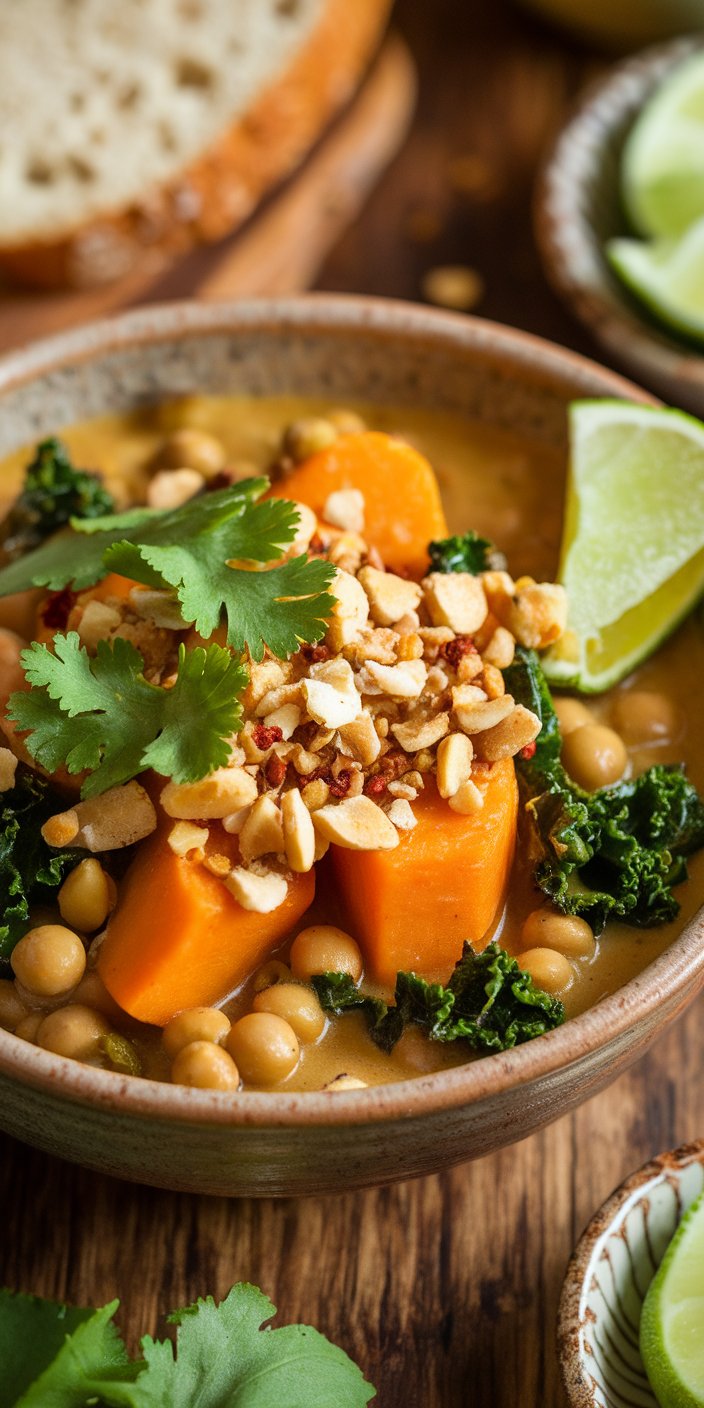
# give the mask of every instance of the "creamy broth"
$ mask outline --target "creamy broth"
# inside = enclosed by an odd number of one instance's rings
[[[442,411],[349,404],[372,427],[402,434],[427,456],[437,473],[451,532],[463,532],[471,527],[494,540],[506,556],[514,577],[526,572],[539,580],[552,580],[557,569],[565,466],[557,453],[524,439]],[[279,445],[283,426],[301,417],[324,415],[331,407],[324,400],[190,397],[155,409],[104,418],[59,431],[78,466],[99,469],[120,506],[144,496],[148,465],[165,434],[182,426],[205,430],[221,439],[229,460],[257,472],[271,464]],[[704,746],[697,723],[698,693],[704,673],[704,636],[700,621],[692,617],[663,648],[616,691],[589,702],[596,720],[611,723],[616,694],[636,688],[660,691],[676,703],[683,725],[675,742],[630,750],[629,769],[636,774],[655,762],[686,762],[688,773],[700,792],[704,791]],[[468,1051],[459,1044],[449,1047],[430,1043],[416,1030],[407,1032],[389,1057],[380,1053],[369,1038],[362,1018],[357,1013],[330,1023],[319,1041],[302,1046],[300,1064],[285,1083],[286,1089],[318,1089],[339,1072],[349,1072],[370,1084],[391,1081],[465,1062]],[[649,931],[612,923],[597,941],[592,958],[573,961],[574,980],[562,996],[568,1017],[583,1011],[630,979],[662,952],[701,905],[704,894],[704,852],[690,859],[690,881],[676,890],[682,911],[675,922]],[[515,864],[506,906],[494,925],[494,935],[512,954],[521,951],[520,928],[525,916],[542,901],[519,857]],[[125,1021],[124,1030],[138,1045],[148,1076],[169,1078],[157,1031]],[[348,927],[324,874],[317,899],[298,927],[324,921]],[[2,497],[9,502],[19,488],[29,455],[26,450],[11,455],[2,466]],[[224,1005],[233,1018],[248,1010],[252,993],[248,984]],[[9,601],[0,602],[0,624],[27,629]],[[290,941],[277,956],[285,957]]]

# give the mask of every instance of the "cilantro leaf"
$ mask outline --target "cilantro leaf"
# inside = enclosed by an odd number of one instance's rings
[[[564,1008],[559,1000],[540,989],[509,954],[493,942],[480,954],[465,942],[462,956],[456,965],[448,984],[430,983],[413,973],[398,972],[393,1003],[388,1006],[379,999],[364,995],[347,974],[331,973],[313,977],[312,981],[322,1007],[338,1016],[353,1009],[361,1009],[368,1020],[372,1039],[389,1053],[409,1024],[419,1025],[432,1040],[447,1042],[463,1039],[475,1050],[505,1050],[550,1030],[564,1021]]]
[[[335,599],[324,591],[334,577],[335,568],[325,561],[302,556],[261,573],[228,564],[246,561],[259,564],[274,560],[294,538],[299,515],[294,505],[282,499],[243,505],[239,516],[200,525],[198,512],[212,494],[181,509],[180,537],[166,535],[159,542],[115,543],[104,556],[108,569],[151,585],[175,587],[185,621],[192,622],[205,639],[217,629],[223,610],[228,621],[227,643],[240,652],[246,645],[255,661],[262,658],[265,645],[280,658],[297,651],[303,641],[314,642],[323,636]]]
[[[473,529],[462,535],[455,535],[443,540],[432,541],[428,548],[431,571],[447,573],[452,572],[466,572],[475,575],[490,569],[505,569],[507,560],[494,546],[491,541],[478,535]]]
[[[219,1306],[209,1297],[169,1317],[178,1326],[176,1353],[169,1342],[155,1342],[148,1337],[141,1342],[146,1366],[125,1395],[108,1395],[108,1402],[136,1408],[192,1408],[196,1400],[200,1408],[330,1408],[363,1408],[375,1394],[357,1367],[344,1352],[312,1328],[300,1324],[262,1331],[262,1324],[275,1313],[275,1307],[257,1287],[240,1282]]]
[[[247,672],[226,649],[214,644],[188,652],[180,645],[177,678],[170,690],[146,682],[141,654],[127,641],[118,637],[111,643],[99,641],[95,657],[89,657],[76,632],[53,637],[54,654],[44,645],[35,642],[21,655],[26,677],[33,689],[12,694],[7,713],[28,735],[24,743],[36,761],[52,773],[64,764],[70,773],[90,772],[80,792],[83,797],[94,796],[151,768],[179,782],[192,781],[227,763],[230,753],[229,737],[242,726],[239,695],[247,682]]]
[[[0,964],[8,959],[16,943],[28,927],[31,905],[49,897],[47,891],[58,889],[67,873],[81,858],[81,853],[75,850],[51,851],[42,838],[41,827],[49,817],[62,809],[64,805],[45,780],[21,764],[18,768],[14,787],[0,796]]]
[[[93,1315],[93,1311],[69,1307],[34,1296],[16,1294],[6,1289],[0,1289],[0,1363],[2,1370],[0,1377],[0,1408],[13,1408],[18,1398],[49,1365],[61,1349],[67,1336]]]
[[[269,482],[263,479],[252,479],[198,498],[175,510],[159,511],[144,507],[131,508],[123,513],[90,518],[73,517],[69,524],[73,530],[52,539],[20,560],[0,569],[0,596],[44,585],[53,591],[69,586],[76,591],[90,587],[107,574],[105,554],[113,544],[126,542],[155,543],[182,542],[187,531],[207,532],[210,526],[240,515],[249,501],[263,492]]]
[[[58,1344],[63,1307],[52,1307],[50,1302],[39,1302],[31,1297],[12,1297],[5,1293],[0,1308],[0,1346],[10,1330],[13,1334],[11,1366],[18,1397],[0,1399],[9,1408],[84,1408],[88,1402],[104,1402],[112,1378],[127,1384],[142,1366],[129,1360],[113,1318],[118,1305],[117,1300],[94,1312],[65,1310],[64,1333]],[[52,1325],[51,1308],[56,1314]],[[5,1362],[3,1358],[3,1379],[5,1379]]]
[[[6,559],[13,560],[37,546],[40,542],[74,517],[88,519],[109,513],[113,507],[113,499],[96,474],[75,470],[66,446],[57,438],[49,438],[38,445],[35,456],[26,469],[24,487],[0,525],[0,540]]]
[[[594,793],[584,792],[569,778],[560,760],[561,737],[552,699],[536,654],[518,647],[513,665],[504,672],[507,686],[517,700],[536,712],[543,722],[533,757],[515,759],[525,816],[531,831],[531,849],[537,857],[535,881],[561,911],[586,917],[597,933],[611,917],[643,928],[671,921],[680,909],[671,887],[686,878],[686,855],[704,846],[704,803],[680,766],[655,765],[638,777]]]

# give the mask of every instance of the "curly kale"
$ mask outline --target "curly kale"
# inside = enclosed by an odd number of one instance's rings
[[[312,979],[323,1009],[337,1016],[352,1010],[361,1010],[367,1019],[373,1041],[389,1053],[409,1024],[421,1027],[431,1039],[442,1042],[465,1041],[475,1050],[496,1051],[504,1050],[543,1034],[564,1021],[564,1008],[558,999],[542,991],[507,952],[493,942],[479,955],[467,942],[447,986],[428,982],[413,973],[399,972],[397,976],[394,1003],[390,1005],[357,989],[349,974],[327,973]]]
[[[643,928],[671,921],[680,909],[671,887],[687,878],[686,856],[704,845],[704,804],[680,765],[655,765],[636,778],[593,793],[584,792],[568,776],[560,760],[560,730],[547,684],[536,654],[519,648],[513,663],[504,673],[508,691],[543,720],[532,757],[517,757],[516,762],[523,804],[530,827],[530,848],[536,859],[535,881],[563,912],[584,916],[598,933],[611,918]]]
[[[8,960],[16,943],[28,927],[31,905],[49,897],[47,892],[58,889],[67,873],[81,859],[81,853],[74,850],[52,851],[42,839],[41,826],[65,805],[42,778],[20,764],[14,787],[0,795],[0,968]]]
[[[506,559],[489,540],[471,530],[461,536],[456,535],[443,540],[431,541],[428,547],[431,571],[446,573],[453,572],[466,572],[475,575],[487,570],[502,569],[506,567]]]
[[[94,518],[113,512],[114,502],[97,475],[73,468],[68,450],[60,440],[52,437],[40,443],[31,462],[26,469],[24,487],[0,525],[0,540],[5,561],[12,561],[35,547],[72,518]]]

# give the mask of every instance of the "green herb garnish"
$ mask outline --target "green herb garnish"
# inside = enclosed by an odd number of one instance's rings
[[[431,1039],[442,1042],[465,1041],[475,1050],[496,1051],[505,1050],[545,1033],[564,1021],[563,1003],[536,986],[531,977],[520,969],[515,959],[494,942],[479,954],[466,942],[462,954],[447,985],[427,982],[413,973],[401,972],[397,975],[393,1005],[360,992],[348,974],[330,973],[314,977],[312,981],[323,1009],[338,1016],[349,1010],[361,1009],[368,1020],[372,1039],[389,1053],[409,1024],[420,1026]]]
[[[537,855],[535,881],[561,911],[585,917],[598,934],[609,919],[619,919],[641,928],[672,921],[680,909],[671,887],[687,877],[686,856],[704,845],[704,803],[680,766],[655,765],[636,778],[593,793],[586,793],[570,780],[560,760],[561,736],[550,692],[536,654],[518,647],[514,662],[504,673],[508,691],[543,720],[533,755],[516,759],[522,801],[531,832],[530,853]]]
[[[0,1290],[0,1408],[75,1408],[90,1402],[101,1408],[196,1408],[291,1408],[363,1408],[375,1394],[349,1356],[314,1329],[298,1324],[263,1330],[276,1308],[257,1287],[239,1282],[219,1305],[210,1296],[168,1317],[176,1328],[176,1343],[144,1336],[141,1343],[142,1358],[131,1361],[113,1319],[119,1304],[116,1300],[96,1311],[70,1309],[44,1300]]]
[[[95,657],[89,656],[75,632],[53,636],[53,651],[35,641],[20,657],[32,689],[11,694],[7,714],[22,730],[30,730],[24,743],[36,761],[50,773],[65,765],[71,775],[89,770],[80,794],[87,798],[127,781],[148,767],[179,782],[193,781],[226,764],[231,752],[229,737],[241,728],[240,694],[248,681],[247,671],[228,650],[215,644],[189,651],[180,645],[176,681],[168,690],[145,681],[142,655],[127,641],[119,636],[111,643],[99,641]]]
[[[18,768],[14,787],[0,795],[0,965],[8,959],[17,941],[28,930],[31,904],[49,901],[49,891],[57,891],[67,873],[81,858],[81,853],[75,850],[51,851],[41,836],[41,826],[65,805],[46,781],[21,764]]]
[[[97,475],[75,469],[66,446],[56,438],[49,438],[38,445],[34,458],[26,469],[24,487],[0,525],[0,542],[5,559],[13,560],[33,549],[44,539],[68,523],[71,518],[88,519],[110,513],[114,502]]]
[[[494,546],[490,541],[471,530],[463,535],[455,535],[443,540],[432,541],[429,545],[430,570],[443,573],[464,572],[476,575],[484,571],[502,569],[506,568],[506,559]]]

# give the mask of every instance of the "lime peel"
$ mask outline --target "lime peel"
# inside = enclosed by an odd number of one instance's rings
[[[685,1214],[645,1297],[640,1322],[640,1351],[650,1383],[662,1408],[704,1408],[704,1192]]]
[[[704,52],[697,52],[676,67],[662,82],[631,129],[624,148],[622,166],[622,191],[627,212],[635,230],[647,237],[677,237],[704,213]]]

